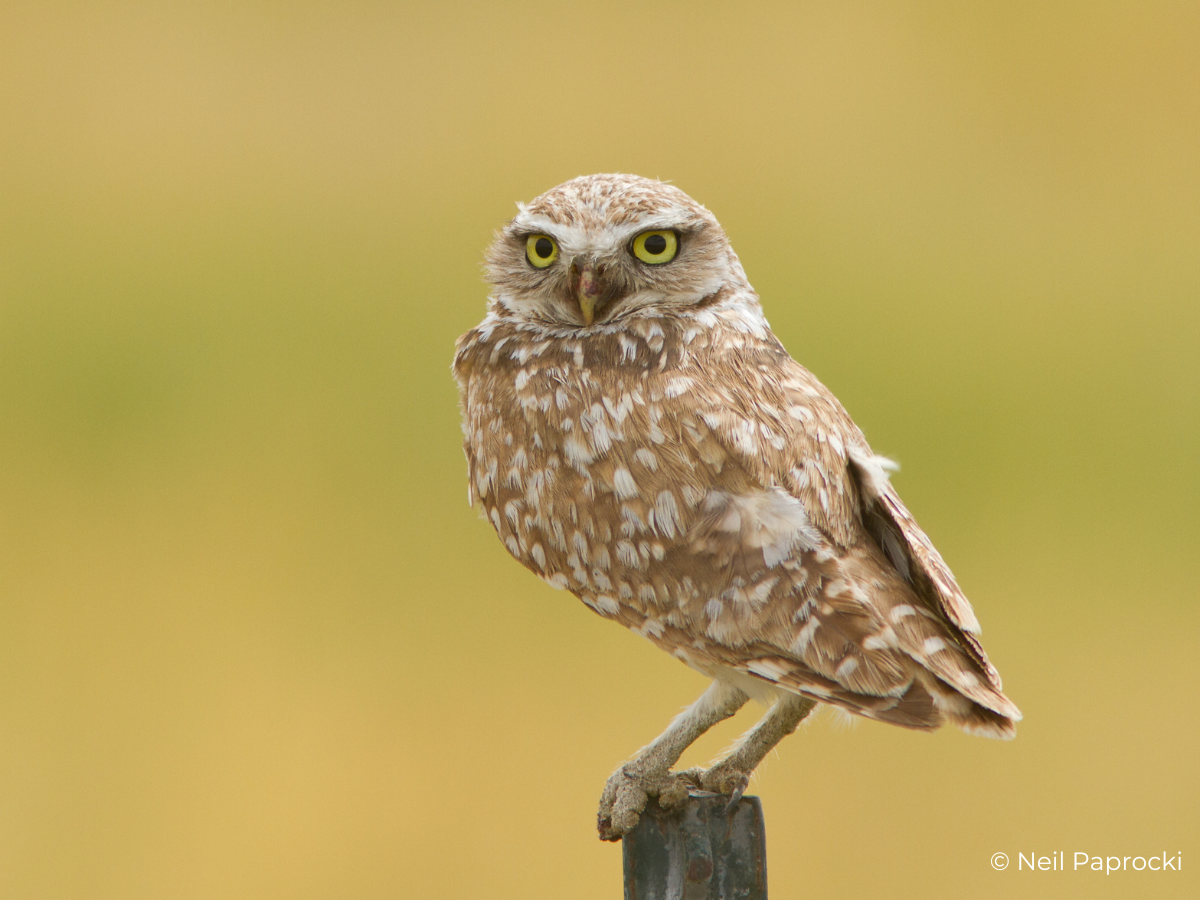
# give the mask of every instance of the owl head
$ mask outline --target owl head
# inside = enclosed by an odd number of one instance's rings
[[[510,316],[546,326],[584,329],[604,326],[634,316],[670,314],[708,303],[731,290],[753,295],[723,229],[709,211],[674,186],[655,180],[620,173],[579,177],[551,189],[528,204],[518,204],[519,212],[497,235],[486,256],[485,272],[494,289],[492,300]]]

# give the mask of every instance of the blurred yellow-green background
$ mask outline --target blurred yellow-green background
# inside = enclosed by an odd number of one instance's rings
[[[621,849],[595,840],[594,807],[606,775],[703,689],[704,679],[521,570],[467,505],[450,359],[454,338],[482,317],[481,251],[514,204],[580,173],[620,170],[671,179],[722,220],[784,344],[839,395],[876,446],[905,465],[895,482],[974,600],[988,648],[1026,719],[1012,744],[819,717],[762,768],[772,897],[1198,897],[1198,565],[1200,557],[1200,7],[1188,3],[570,4],[7,3],[0,11],[0,893],[4,898],[618,898]],[[1181,873],[1016,872],[1017,853],[1184,854]],[[684,757],[701,763],[754,718],[746,711]],[[1003,873],[988,864],[997,850],[1013,858]]]

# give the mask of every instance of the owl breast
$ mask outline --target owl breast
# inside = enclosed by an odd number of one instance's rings
[[[734,643],[737,633],[770,630],[771,622],[755,621],[773,596],[788,595],[791,601],[770,607],[781,626],[804,596],[793,589],[806,578],[797,551],[820,541],[798,502],[782,491],[765,489],[742,462],[726,452],[710,424],[714,407],[736,406],[736,398],[706,396],[699,370],[716,365],[721,351],[738,348],[713,342],[713,334],[693,334],[690,341],[655,320],[639,322],[616,334],[535,339],[515,326],[486,322],[462,339],[454,368],[462,389],[465,444],[472,493],[510,554],[554,586],[572,591],[598,612],[654,637],[657,629],[672,627],[694,632],[723,628]],[[721,610],[736,611],[723,626]]]

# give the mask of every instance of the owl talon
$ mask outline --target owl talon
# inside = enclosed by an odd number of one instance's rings
[[[730,801],[725,810],[727,815],[733,812],[737,807],[749,783],[749,777],[744,773],[738,772],[737,775],[736,783],[732,792]]]
[[[672,773],[655,771],[641,772],[631,763],[620,768],[608,780],[603,791],[597,818],[597,825],[600,838],[606,841],[618,841],[636,826],[644,809],[650,798],[657,798],[661,807],[671,808],[687,800],[689,784]]]
[[[695,768],[678,773],[679,777],[695,788],[704,791],[719,794],[730,795],[731,799],[729,807],[731,811],[740,800],[749,783],[749,774],[720,763],[706,770]]]

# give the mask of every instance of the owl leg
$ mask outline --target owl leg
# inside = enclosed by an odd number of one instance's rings
[[[777,700],[763,718],[739,739],[728,752],[707,770],[691,769],[679,775],[705,790],[723,794],[732,794],[735,803],[740,798],[748,783],[749,775],[781,739],[792,733],[816,705],[815,701],[789,692]]]
[[[640,751],[634,759],[624,764],[609,778],[602,795],[597,821],[601,839],[611,841],[618,840],[636,825],[649,798],[658,797],[662,806],[673,806],[687,798],[688,785],[669,771],[688,746],[714,725],[736,713],[748,700],[747,695],[737,688],[715,680],[701,697],[673,720],[664,733]]]

